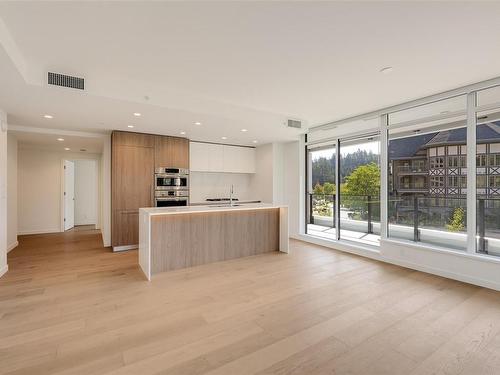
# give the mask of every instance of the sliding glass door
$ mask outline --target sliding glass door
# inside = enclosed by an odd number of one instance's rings
[[[378,134],[374,134],[339,141],[339,180],[340,184],[339,215],[340,239],[352,240],[372,245],[378,245],[380,240],[380,140]]]
[[[336,164],[336,149],[335,144],[328,143],[328,144],[317,145],[313,146],[307,150],[307,168],[308,172],[306,202],[306,233],[320,237],[333,240],[337,239],[335,224]]]

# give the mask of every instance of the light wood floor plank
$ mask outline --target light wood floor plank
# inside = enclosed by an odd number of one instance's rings
[[[149,284],[138,269],[137,251],[113,253],[103,247],[99,231],[89,230],[43,235],[20,236],[20,246],[8,254],[9,272],[0,279],[0,374],[21,375],[190,374],[268,375],[369,374],[447,374],[468,375],[500,373],[500,293],[455,281],[296,241],[291,241],[291,254],[270,253],[159,274]]]

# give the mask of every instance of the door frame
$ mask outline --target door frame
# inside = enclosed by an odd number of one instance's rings
[[[64,191],[65,193],[65,184],[66,180],[65,169],[65,161],[69,161],[74,163],[75,160],[70,158],[62,158],[61,161],[61,185],[60,196],[61,200],[60,211],[61,211],[60,216],[60,232],[64,232],[66,231],[65,226],[65,207],[66,205]]]
[[[95,163],[96,183],[97,194],[96,201],[96,220],[95,229],[99,230],[101,229],[102,211],[102,196],[103,192],[101,171],[100,160],[95,158],[77,158],[63,157],[60,161],[60,183],[60,232],[65,232],[64,218],[65,214],[65,201],[64,197],[65,185],[65,180],[64,161],[66,160],[74,162],[81,160],[92,161]]]

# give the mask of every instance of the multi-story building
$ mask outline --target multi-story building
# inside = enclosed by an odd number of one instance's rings
[[[459,128],[418,136],[391,140],[389,145],[390,177],[390,195],[401,197],[407,195],[433,197],[465,197],[467,184],[466,141],[466,128]],[[495,197],[500,198],[500,122],[493,122],[477,126],[476,175],[477,194],[486,198]]]

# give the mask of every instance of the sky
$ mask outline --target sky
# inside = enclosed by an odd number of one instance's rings
[[[345,156],[347,154],[356,152],[358,150],[366,150],[367,152],[371,152],[375,154],[379,154],[380,152],[379,148],[380,144],[377,140],[372,142],[368,142],[360,144],[344,146],[341,145],[340,150],[341,148],[341,155]],[[335,153],[335,148],[325,149],[317,151],[312,151],[312,160],[316,160],[322,157],[327,158],[331,158]]]

